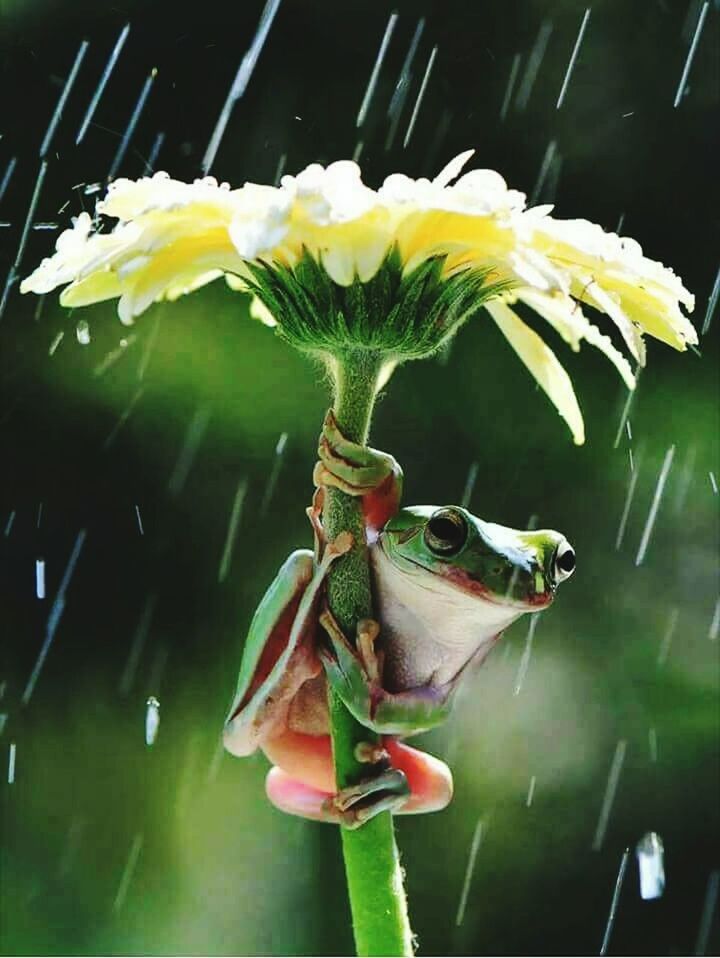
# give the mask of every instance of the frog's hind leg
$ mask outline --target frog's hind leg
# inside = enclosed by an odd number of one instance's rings
[[[330,736],[314,736],[289,731],[263,744],[263,750],[276,765],[267,776],[266,789],[269,800],[282,811],[314,820],[340,824],[353,829],[383,811],[390,810],[398,815],[436,811],[445,807],[452,798],[452,776],[446,765],[434,757],[389,738],[382,740],[393,765],[382,764],[357,784],[336,792]]]
[[[453,778],[449,767],[439,759],[427,753],[412,747],[391,737],[384,737],[383,741],[393,766],[402,770],[406,776],[410,791],[409,799],[403,807],[399,810],[398,814],[410,814],[439,811],[449,804],[453,795]]]

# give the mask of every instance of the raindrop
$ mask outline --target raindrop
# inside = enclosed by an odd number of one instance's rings
[[[224,740],[220,737],[215,749],[206,777],[206,784],[212,784],[215,780],[220,769],[225,752]]]
[[[159,131],[156,136],[152,146],[147,160],[145,166],[146,175],[150,175],[154,172],[155,164],[161,148],[165,139],[165,132]]]
[[[179,495],[184,486],[210,419],[210,408],[202,407],[196,410],[187,429],[183,445],[168,483],[168,489],[172,496]]]
[[[469,505],[475,485],[479,468],[479,463],[476,461],[470,465],[463,492],[460,505],[467,509]]]
[[[574,68],[590,15],[591,9],[587,8],[585,11],[578,35],[576,41],[568,66],[559,96],[556,105],[556,109],[560,109],[564,100],[565,96]]]
[[[594,837],[592,847],[594,851],[599,851],[603,843],[616,793],[625,757],[627,746],[626,740],[620,739],[617,744],[607,781],[601,810]]]
[[[12,157],[8,162],[3,175],[0,181],[0,201],[3,197],[9,184],[17,163],[17,157]]]
[[[526,807],[531,807],[534,797],[536,784],[536,776],[532,776],[530,780],[528,792],[526,800]]]
[[[221,584],[226,579],[230,566],[239,523],[247,490],[247,480],[244,478],[239,481],[235,494],[232,506],[222,555],[218,572],[218,580]]]
[[[86,112],[75,141],[76,145],[80,143],[84,136],[91,121],[107,83],[125,42],[130,29],[130,25],[128,22],[121,32],[117,40]]]
[[[708,637],[711,641],[717,640],[720,630],[720,598],[717,599],[715,606],[714,611],[709,630]]]
[[[671,643],[676,629],[679,613],[679,609],[675,606],[670,613],[669,620],[659,648],[656,665],[659,669],[664,665],[668,656]]]
[[[716,478],[713,471],[710,471],[709,474],[710,483],[714,494],[718,495],[718,487],[717,483]]]
[[[398,17],[398,13],[391,13],[380,46],[356,120],[356,127],[360,127],[363,123],[366,117],[375,89],[379,75]]]
[[[618,904],[630,854],[630,849],[626,848],[622,857],[616,881],[603,940],[599,954],[602,956],[606,955],[616,916]]]
[[[37,558],[35,564],[36,597],[41,600],[45,598],[45,560],[41,558]]]
[[[63,878],[70,874],[77,858],[83,833],[87,824],[81,817],[76,816],[71,823],[69,827],[64,849],[59,862],[58,871],[58,877]]]
[[[78,343],[82,345],[88,345],[91,340],[89,325],[85,319],[78,321],[76,328],[76,335]]]
[[[704,25],[709,6],[709,2],[705,2],[700,12],[697,24],[676,93],[673,107],[677,108],[686,92],[687,82],[690,70]]]
[[[140,381],[143,379],[149,363],[150,357],[158,335],[160,326],[161,314],[158,310],[154,319],[153,325],[146,339],[143,352],[138,367],[137,377]]]
[[[104,375],[107,370],[123,356],[128,347],[135,343],[137,338],[136,334],[131,334],[129,337],[120,339],[117,347],[109,352],[93,370],[93,376],[98,378]]]
[[[77,52],[75,60],[71,69],[40,147],[40,159],[45,157],[49,149],[66,103],[73,86],[89,45],[88,41],[83,40]]]
[[[124,158],[130,141],[133,135],[157,74],[157,69],[153,68],[145,80],[123,136],[112,162],[108,175],[108,180],[114,179],[121,165]]]
[[[15,519],[16,511],[12,510],[9,514],[5,527],[4,532],[4,536],[7,537],[9,536]]]
[[[119,433],[125,424],[144,393],[145,386],[141,386],[135,393],[131,399],[128,405],[121,414],[117,422],[104,440],[102,448],[106,450],[113,444]]]
[[[719,266],[715,279],[711,293],[708,300],[708,303],[701,331],[703,336],[708,332],[720,293],[720,268]],[[0,188],[0,198],[2,194],[2,190]]]
[[[411,117],[403,143],[403,148],[406,148],[411,138],[415,126],[421,103],[424,97],[437,54],[438,47],[434,46],[430,54],[419,92],[415,103]]]
[[[664,851],[662,839],[656,832],[647,832],[635,847],[639,870],[640,893],[642,900],[651,900],[659,898],[663,895],[665,884],[664,859]]]
[[[720,888],[720,870],[716,870],[710,872],[708,880],[701,918],[694,952],[696,956],[706,955],[707,947]]]
[[[401,112],[406,98],[411,79],[411,69],[425,25],[425,20],[423,16],[418,22],[415,29],[388,107],[387,115],[391,119]]]
[[[683,509],[691,486],[694,478],[697,453],[697,447],[694,443],[688,449],[684,459],[679,478],[676,487],[676,493],[673,505],[673,510],[675,514],[679,514]]]
[[[527,105],[539,71],[540,66],[544,57],[549,39],[553,31],[553,23],[549,20],[544,20],[540,26],[539,31],[530,53],[523,77],[519,87],[515,105],[516,110],[523,112]]]
[[[139,507],[136,503],[135,508],[136,516],[140,535],[144,537],[144,530],[141,516]]]
[[[263,10],[257,30],[250,47],[244,56],[239,66],[233,82],[221,111],[207,147],[202,163],[203,172],[206,176],[213,164],[233,108],[236,101],[241,98],[245,91],[279,7],[281,0],[268,0]]]
[[[13,264],[9,271],[0,301],[0,319],[2,318],[10,291],[17,278],[26,246],[28,237],[44,182],[47,170],[47,160],[42,160],[36,180],[31,199]]]
[[[264,515],[272,498],[279,475],[286,446],[288,437],[288,433],[282,433],[278,440],[275,451],[275,456],[271,470],[270,476],[262,498],[260,509],[260,516]]]
[[[648,731],[648,742],[651,762],[657,763],[658,757],[658,748],[657,733],[655,728],[651,727]]]
[[[656,519],[662,497],[665,485],[673,460],[675,450],[675,446],[673,445],[667,450],[658,479],[653,499],[641,540],[635,562],[636,567],[640,565],[644,559]]]
[[[286,167],[287,159],[287,153],[282,153],[279,158],[275,174],[274,181],[275,187],[279,186],[283,174]]]
[[[518,669],[514,691],[515,696],[519,695],[523,685],[529,665],[532,652],[532,646],[535,630],[537,626],[539,615],[536,613],[530,616],[530,622],[526,638],[526,642]]]
[[[142,651],[149,631],[156,604],[156,595],[150,595],[147,599],[143,608],[138,625],[135,631],[127,661],[122,673],[119,685],[119,691],[121,695],[127,695],[132,687]]]
[[[479,819],[475,828],[472,841],[460,899],[455,922],[457,928],[462,924],[464,917],[471,883],[476,861],[477,855],[483,836],[483,820]]]
[[[22,695],[21,701],[24,706],[28,704],[51,646],[65,606],[65,595],[70,583],[86,537],[86,530],[82,529],[78,534],[47,620],[45,638],[37,659]]]
[[[62,339],[65,334],[65,330],[61,329],[59,333],[55,336],[53,340],[50,344],[50,348],[48,350],[48,356],[54,356],[56,350],[62,341]]]
[[[8,784],[14,784],[15,780],[16,758],[16,743],[12,742],[9,746],[8,769],[7,780]]]
[[[147,746],[151,746],[155,743],[159,727],[160,719],[160,704],[158,700],[155,696],[149,696],[146,702],[145,731],[145,741]]]
[[[551,140],[548,144],[541,165],[536,182],[531,195],[530,206],[536,205],[549,170],[554,159],[557,145],[556,140]]]
[[[500,114],[501,121],[504,121],[506,118],[514,87],[517,77],[521,60],[521,53],[516,53],[513,57],[509,78],[502,104]]]
[[[133,839],[126,864],[122,874],[118,889],[112,907],[113,912],[119,911],[123,906],[139,857],[143,843],[143,837],[142,833],[137,833]]]

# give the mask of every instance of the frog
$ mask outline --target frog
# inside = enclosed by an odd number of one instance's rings
[[[401,507],[403,471],[392,455],[347,439],[331,409],[324,419],[313,477],[316,489],[307,513],[313,529],[314,549],[296,549],[284,563],[256,609],[247,634],[236,690],[222,733],[226,750],[241,758],[261,749],[273,765],[266,776],[266,795],[281,812],[355,829],[381,812],[412,814],[440,811],[453,799],[453,774],[444,762],[404,740],[436,727],[448,718],[461,683],[481,666],[508,627],[524,614],[541,612],[553,602],[559,585],[575,570],[575,552],[563,534],[549,529],[521,531],[480,519],[460,505]],[[361,500],[376,617],[359,620],[355,637],[345,635],[328,605],[325,586],[330,567],[352,547],[354,537],[346,531],[327,542],[322,521],[325,496],[331,487]],[[366,773],[350,784],[338,789],[334,770],[328,702],[329,686],[355,718],[375,735],[357,745],[354,755]]]

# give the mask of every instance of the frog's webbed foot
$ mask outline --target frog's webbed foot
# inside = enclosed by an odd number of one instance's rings
[[[333,486],[349,495],[362,497],[366,521],[374,528],[381,528],[398,509],[402,490],[402,471],[398,463],[391,455],[348,440],[339,429],[333,411],[329,409],[324,421],[318,447],[319,460],[314,469],[313,478],[316,486]]]
[[[345,827],[351,829],[359,827],[376,815],[386,811],[397,812],[408,801],[410,790],[406,775],[399,769],[388,767],[377,773],[341,790],[323,801],[323,810],[327,819],[337,821]]]

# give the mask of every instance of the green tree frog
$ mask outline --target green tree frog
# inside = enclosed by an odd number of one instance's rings
[[[564,536],[551,530],[519,531],[481,520],[460,506],[399,508],[403,473],[393,457],[346,440],[330,411],[323,425],[314,477],[317,488],[309,515],[315,534],[315,551],[297,550],[287,559],[261,601],[249,628],[234,701],[224,728],[225,748],[240,757],[261,748],[273,764],[266,781],[267,796],[280,810],[304,817],[356,827],[386,808],[401,814],[435,811],[447,806],[453,794],[451,770],[437,758],[405,744],[402,739],[436,726],[447,717],[460,680],[485,660],[505,629],[524,613],[541,611],[553,601],[558,584],[574,572],[575,554]],[[377,618],[360,621],[354,642],[343,634],[324,600],[323,585],[330,565],[352,545],[348,532],[326,544],[321,523],[323,492],[330,485],[362,498]],[[381,735],[380,743],[359,745],[356,754],[369,773],[353,786],[337,791],[332,758],[327,699],[328,681],[359,722]]]

